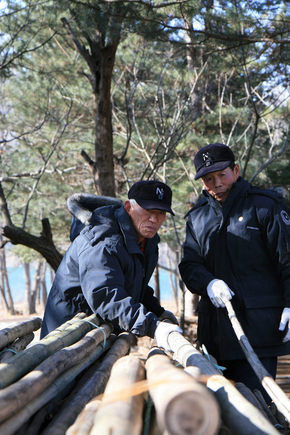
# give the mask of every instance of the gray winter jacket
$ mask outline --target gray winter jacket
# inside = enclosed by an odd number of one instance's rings
[[[137,236],[130,217],[121,204],[117,205],[100,207],[91,212],[94,205],[90,205],[85,214],[85,201],[83,197],[83,202],[81,207],[82,215],[86,215],[87,225],[81,224],[79,220],[73,222],[71,234],[73,241],[66,253],[58,269],[47,301],[41,334],[42,337],[79,312],[84,312],[88,314],[95,313],[104,321],[112,324],[116,333],[123,330],[131,332],[139,336],[148,336],[153,337],[157,325],[158,317],[164,310],[153,294],[153,290],[148,284],[158,260],[158,234],[147,240],[144,253],[139,248],[137,242]],[[77,236],[82,226],[83,228]]]

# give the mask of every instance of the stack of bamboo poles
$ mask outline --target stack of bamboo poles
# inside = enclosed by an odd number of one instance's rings
[[[48,427],[52,416],[57,416],[60,410],[66,423],[65,430],[58,433],[65,433],[67,427],[72,424],[78,414],[78,410],[82,408],[91,398],[102,392],[110,375],[111,368],[115,361],[129,352],[132,338],[129,334],[122,334],[118,337],[113,336],[111,325],[101,324],[95,315],[87,317],[81,313],[49,334],[45,338],[18,352],[9,359],[0,363],[0,435],[18,434],[38,434],[43,433],[43,427]],[[26,335],[28,329],[34,329],[37,321],[39,328],[42,321],[34,320],[0,331],[0,342],[5,351],[10,352],[11,340],[15,341],[15,334]]]
[[[100,322],[95,315],[89,317],[79,314],[42,339],[14,352],[15,343],[35,330],[40,327],[41,319],[35,319],[0,331],[0,349],[5,350],[1,355],[11,352],[8,359],[0,363],[0,435],[63,435],[140,435],[166,435],[263,434],[278,434],[277,424],[259,408],[243,385],[234,385],[221,374],[218,369],[179,333],[171,333],[169,343],[175,354],[167,354],[155,346],[141,356],[135,350],[134,336],[124,333],[116,337],[112,332],[111,326]]]

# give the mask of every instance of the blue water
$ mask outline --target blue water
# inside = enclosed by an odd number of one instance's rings
[[[24,267],[8,267],[8,276],[11,292],[14,302],[21,302],[25,300],[25,280]],[[46,280],[47,290],[49,290],[51,286],[51,282],[49,277],[49,273],[47,271],[46,276]],[[30,267],[31,284],[33,285],[33,281],[35,273],[35,269],[32,267]]]
[[[171,288],[170,275],[166,270],[159,268],[159,277],[160,295],[160,299],[163,300],[169,300],[173,299],[172,290]],[[154,279],[153,276],[149,282],[149,284],[154,290],[155,288]]]
[[[24,268],[20,266],[21,267],[8,267],[8,274],[9,282],[13,299],[16,302],[21,302],[25,300],[25,279]],[[172,299],[172,293],[170,280],[169,273],[163,269],[159,269],[160,293],[160,297],[164,300],[168,300]],[[46,274],[46,279],[47,291],[49,292],[51,285],[50,277],[48,271]],[[31,282],[33,283],[35,273],[35,269],[31,266]],[[155,288],[153,276],[148,284],[153,288]]]

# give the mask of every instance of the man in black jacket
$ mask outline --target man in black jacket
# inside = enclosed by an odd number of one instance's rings
[[[128,199],[123,203],[96,208],[91,214],[88,209],[83,212],[87,220],[86,225],[72,225],[76,234],[70,234],[73,241],[66,253],[57,271],[47,302],[42,326],[41,337],[71,318],[78,312],[95,313],[105,322],[110,322],[114,328],[114,332],[129,331],[138,336],[146,336],[155,337],[160,347],[168,348],[167,338],[169,333],[174,330],[181,331],[173,314],[161,307],[159,301],[153,294],[153,290],[148,284],[158,260],[158,247],[159,237],[157,233],[165,218],[167,212],[174,214],[171,208],[172,191],[166,184],[153,180],[136,182],[128,192]],[[161,321],[167,319],[170,323]]]
[[[288,354],[290,349],[290,217],[282,200],[273,191],[256,188],[239,176],[239,167],[230,148],[223,144],[216,143],[207,145],[197,152],[194,161],[196,172],[195,180],[201,178],[204,186],[203,197],[189,212],[187,224],[183,258],[179,266],[182,278],[190,291],[201,296],[198,308],[198,339],[217,360],[219,364],[226,367],[225,376],[235,381],[244,382],[250,389],[261,388],[261,384],[246,359],[233,330],[224,305],[223,300],[231,300],[237,316],[252,346],[267,370],[275,378],[278,355]],[[269,397],[262,388],[268,402]]]

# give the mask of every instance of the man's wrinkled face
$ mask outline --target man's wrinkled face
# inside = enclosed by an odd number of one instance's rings
[[[145,238],[152,238],[157,232],[164,221],[166,216],[166,212],[164,211],[155,209],[151,210],[147,210],[143,208],[136,203],[131,203],[128,199],[124,204],[125,209],[131,218],[135,229],[137,233],[139,241]]]
[[[202,181],[206,190],[207,190],[210,195],[220,202],[224,202],[227,198],[233,185],[237,180],[239,176],[239,166],[236,164],[232,170],[229,166],[223,170],[209,173],[202,177]]]

